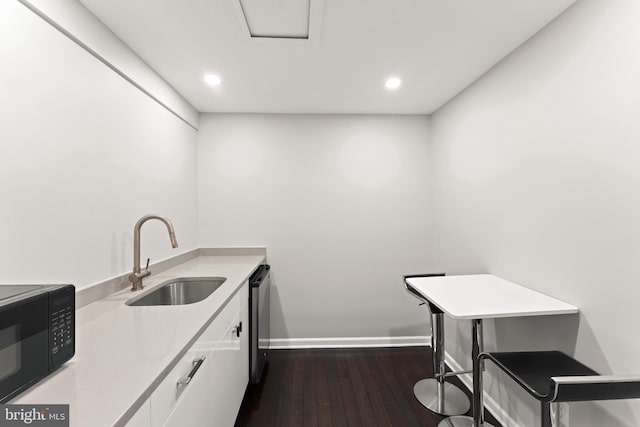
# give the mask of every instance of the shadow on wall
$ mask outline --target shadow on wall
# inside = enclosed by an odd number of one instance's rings
[[[410,324],[404,325],[400,327],[395,327],[388,330],[389,337],[393,338],[395,337],[399,338],[404,337],[430,337],[429,321],[427,318],[424,323]],[[427,345],[428,341],[425,341],[425,345]]]
[[[270,339],[287,339],[291,338],[285,319],[282,307],[282,303],[277,285],[277,278],[272,269],[270,277],[271,277],[269,296],[270,314],[269,323],[270,321]]]
[[[413,296],[407,294],[408,305],[414,306],[419,306],[416,308],[422,312],[424,320],[419,323],[411,323],[395,327],[388,328],[388,333],[389,337],[430,337],[431,333],[431,319],[430,312],[426,305],[420,305],[420,302]],[[407,310],[411,309],[407,306]]]
[[[133,266],[133,259],[126,259],[125,255],[131,251],[133,247],[133,238],[131,233],[123,233],[121,240],[119,242],[118,233],[113,232],[111,239],[111,275],[116,276],[120,275],[127,271],[131,270]]]
[[[559,315],[555,316],[523,317],[517,318],[497,319],[491,322],[485,322],[485,335],[492,335],[491,342],[495,343],[495,351],[523,351],[558,350],[571,355],[575,354],[578,332],[578,328],[580,319],[578,315]]]
[[[485,351],[522,351],[559,350],[571,355],[575,355],[580,317],[576,315],[559,315],[557,316],[539,316],[493,319],[484,319],[483,324]],[[447,349],[458,362],[465,366],[471,366],[470,358],[472,335],[472,321],[456,321],[445,317],[445,330],[454,330],[456,347],[451,340],[451,344]]]

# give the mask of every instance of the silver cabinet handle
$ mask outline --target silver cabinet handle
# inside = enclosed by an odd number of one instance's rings
[[[189,384],[201,366],[205,359],[205,357],[201,357],[200,359],[193,361],[193,365],[192,368],[189,373],[186,377],[179,380],[178,379],[177,386],[180,387],[184,387]]]

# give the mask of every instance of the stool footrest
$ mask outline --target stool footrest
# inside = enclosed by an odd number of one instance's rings
[[[464,374],[472,374],[474,370],[464,370],[466,371],[447,372],[442,374],[438,373],[434,374],[435,378],[444,378],[461,375]]]

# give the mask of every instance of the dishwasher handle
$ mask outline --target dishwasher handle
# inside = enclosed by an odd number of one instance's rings
[[[266,279],[270,273],[270,265],[265,264],[259,266],[254,273],[250,276],[249,283],[250,287],[259,287]]]

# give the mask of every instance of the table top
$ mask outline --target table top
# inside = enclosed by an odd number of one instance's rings
[[[449,316],[458,319],[477,319],[566,314],[578,313],[578,308],[554,298],[517,284],[489,274],[477,274],[475,275],[440,276],[408,278],[405,282],[427,300],[437,306]]]

